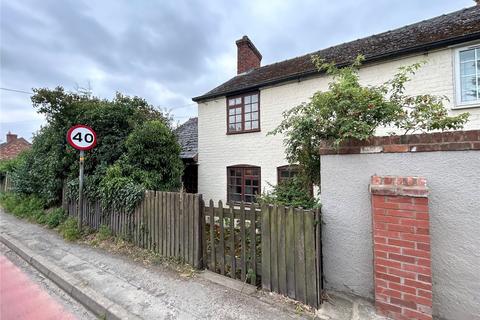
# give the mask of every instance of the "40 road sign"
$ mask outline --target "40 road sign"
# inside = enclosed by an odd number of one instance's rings
[[[73,147],[78,150],[88,150],[92,148],[96,145],[96,135],[95,131],[91,128],[87,126],[83,125],[75,125],[68,130],[67,135],[67,140],[69,144]]]

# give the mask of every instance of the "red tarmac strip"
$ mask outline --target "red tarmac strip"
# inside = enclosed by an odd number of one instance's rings
[[[39,320],[76,319],[72,314],[67,311],[44,290],[35,283],[22,271],[11,262],[4,256],[0,254],[0,320],[28,320],[32,319]]]

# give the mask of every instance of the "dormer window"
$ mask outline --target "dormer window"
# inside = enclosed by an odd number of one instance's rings
[[[227,134],[243,133],[260,131],[259,93],[257,92],[227,98]]]

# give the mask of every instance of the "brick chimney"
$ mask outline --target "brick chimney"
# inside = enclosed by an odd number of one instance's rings
[[[237,49],[237,74],[241,74],[252,70],[253,69],[260,67],[261,63],[262,56],[252,42],[247,36],[243,36],[242,38],[236,41]]]
[[[7,142],[8,143],[12,142],[16,140],[18,136],[15,134],[13,134],[9,131],[6,136]]]

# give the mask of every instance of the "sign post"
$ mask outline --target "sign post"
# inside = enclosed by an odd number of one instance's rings
[[[96,144],[96,135],[95,131],[91,128],[87,126],[83,125],[75,125],[68,130],[67,135],[67,140],[70,145],[76,149],[80,150],[79,173],[79,189],[78,212],[78,226],[81,231],[83,222],[83,194],[84,174],[84,170],[85,150],[89,150],[93,148]]]

